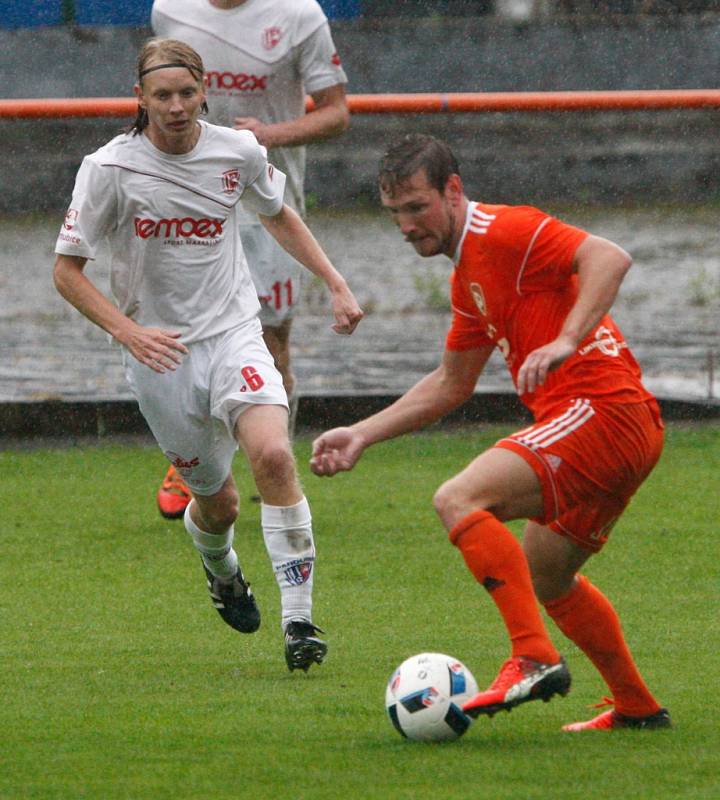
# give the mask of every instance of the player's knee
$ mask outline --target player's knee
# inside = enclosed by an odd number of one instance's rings
[[[447,509],[449,499],[447,491],[445,490],[446,484],[442,484],[436,491],[433,496],[432,501],[435,511],[440,518],[443,519]]]
[[[295,475],[295,461],[289,443],[285,441],[278,441],[274,442],[266,442],[253,460],[253,470],[257,476],[271,477],[280,481],[291,480]]]
[[[466,516],[476,510],[480,510],[480,507],[470,501],[452,480],[445,482],[438,488],[433,497],[433,505],[437,513],[447,530],[451,529]]]

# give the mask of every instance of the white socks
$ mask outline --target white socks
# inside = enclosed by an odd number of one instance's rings
[[[238,567],[238,557],[232,547],[234,530],[232,526],[223,534],[213,534],[202,530],[194,523],[190,515],[190,507],[192,503],[187,506],[184,516],[185,528],[192,538],[195,547],[201,554],[204,564],[213,575],[221,579],[232,579],[236,574]]]
[[[311,515],[307,499],[303,499],[295,505],[286,507],[261,504],[261,519],[265,544],[281,594],[282,615],[281,622],[283,630],[291,620],[312,621],[313,570],[315,555]],[[212,534],[200,529],[190,517],[190,504],[186,509],[184,517],[185,526],[202,558],[207,569],[217,578],[231,580],[238,570],[238,557],[232,546],[234,531],[232,526],[224,534]]]
[[[311,622],[313,575],[313,567],[315,555],[310,509],[307,501],[305,497],[293,506],[284,507],[262,504],[261,516],[264,540],[281,593],[282,615],[283,630],[291,620],[303,620]]]

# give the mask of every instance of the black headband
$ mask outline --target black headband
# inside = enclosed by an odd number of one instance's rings
[[[185,62],[169,62],[171,63],[166,63],[149,67],[139,73],[139,78],[141,78],[148,73],[159,69],[179,67],[188,69],[193,75],[201,71]]]

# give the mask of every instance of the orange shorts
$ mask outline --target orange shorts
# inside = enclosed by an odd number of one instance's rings
[[[584,548],[597,553],[604,545],[613,526],[625,509],[634,494],[658,461],[663,445],[663,426],[657,402],[653,401],[631,404],[593,402],[583,399],[576,399],[531,426],[497,442],[495,446],[510,450],[521,456],[534,470],[541,484],[544,504],[544,514],[534,520],[571,539]]]

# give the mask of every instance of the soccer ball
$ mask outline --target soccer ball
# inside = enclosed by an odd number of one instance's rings
[[[462,704],[478,692],[478,686],[473,676],[466,666],[453,657],[438,653],[423,653],[408,658],[393,673],[388,683],[385,698],[386,709],[391,722],[400,734],[410,739],[420,741],[446,741],[456,739],[465,733],[473,720],[462,711]]]

